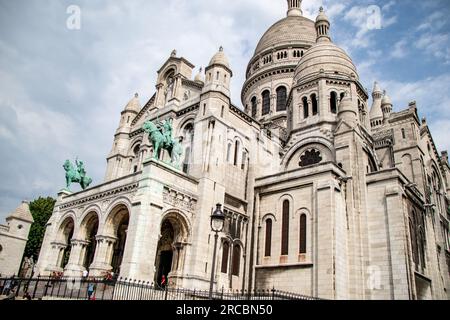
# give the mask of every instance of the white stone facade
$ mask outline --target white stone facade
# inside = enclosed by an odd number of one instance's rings
[[[261,40],[249,65],[242,93],[243,111],[230,102],[230,83],[233,73],[223,48],[211,59],[207,68],[192,79],[194,66],[174,51],[159,70],[155,94],[142,108],[137,94],[123,110],[107,164],[105,182],[78,193],[61,192],[48,225],[38,264],[40,274],[63,271],[68,275],[81,275],[86,268],[92,276],[111,271],[128,278],[160,283],[162,274],[168,276],[170,285],[202,289],[209,288],[214,240],[209,218],[217,203],[222,203],[227,218],[224,231],[220,233],[215,274],[215,288],[250,290],[274,288],[329,299],[448,299],[450,295],[450,262],[449,211],[450,169],[447,153],[438,154],[425,120],[419,120],[415,104],[400,112],[393,112],[391,100],[376,85],[373,94],[373,106],[369,113],[369,95],[359,81],[357,69],[349,56],[332,42],[329,31],[331,26],[325,13],[321,11],[315,22],[302,16],[301,1],[288,0],[288,16],[271,27]],[[168,155],[163,151],[159,160],[153,159],[152,146],[142,128],[144,121],[173,118],[174,137],[182,137],[184,153],[182,171],[167,165]]]

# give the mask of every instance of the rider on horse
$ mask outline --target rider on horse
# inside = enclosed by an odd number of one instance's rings
[[[166,119],[163,123],[159,121],[157,123],[158,126],[160,131],[164,138],[165,142],[167,146],[171,146],[173,144],[172,139],[172,119]]]

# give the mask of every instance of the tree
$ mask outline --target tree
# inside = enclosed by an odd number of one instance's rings
[[[33,261],[37,261],[46,229],[46,225],[52,214],[56,200],[50,197],[44,198],[40,197],[29,204],[29,208],[34,220],[34,222],[31,227],[28,239],[25,250],[24,257],[33,257]]]

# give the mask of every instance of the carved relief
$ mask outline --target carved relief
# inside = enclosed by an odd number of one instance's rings
[[[197,200],[196,199],[192,197],[182,193],[176,190],[165,187],[163,193],[163,202],[170,205],[180,209],[186,210],[192,212],[194,212],[196,207]]]

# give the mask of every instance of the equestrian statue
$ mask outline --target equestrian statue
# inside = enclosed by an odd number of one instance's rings
[[[162,149],[166,150],[169,154],[171,161],[171,165],[180,170],[180,161],[182,153],[182,147],[179,139],[173,139],[172,136],[173,129],[172,124],[172,119],[166,119],[163,123],[158,120],[154,123],[151,121],[146,121],[143,126],[144,131],[149,134],[149,139],[153,145],[153,158],[157,160],[159,159],[160,150]]]
[[[76,168],[73,165],[69,160],[66,160],[63,166],[66,172],[66,186],[67,190],[69,190],[70,184],[73,183],[79,183],[82,189],[84,190],[89,187],[89,186],[92,182],[92,179],[86,175],[86,172],[83,161],[78,161],[78,159],[75,160]]]

